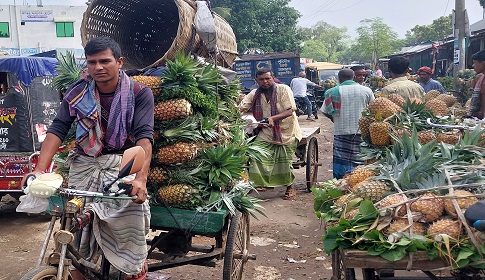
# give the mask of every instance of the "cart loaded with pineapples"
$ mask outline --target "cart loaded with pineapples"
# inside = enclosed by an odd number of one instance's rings
[[[249,240],[249,218],[257,213],[264,215],[256,199],[247,195],[253,188],[248,180],[246,168],[249,157],[256,158],[266,154],[266,151],[252,146],[243,129],[247,124],[241,117],[236,106],[240,91],[240,85],[237,79],[229,81],[215,65],[202,63],[183,53],[178,53],[175,60],[167,62],[162,77],[138,75],[130,78],[151,87],[155,101],[154,114],[155,118],[153,156],[147,183],[150,197],[152,238],[149,242],[149,271],[153,271],[188,264],[215,266],[215,259],[224,258],[223,279],[241,279],[245,263],[256,257],[248,252]],[[57,159],[59,172],[67,176],[62,167],[62,159],[65,155],[58,154]],[[205,239],[203,246],[194,244],[199,239]],[[211,241],[212,245],[207,246],[207,236]]]
[[[421,271],[431,278],[452,277],[463,279],[477,279],[485,268],[484,256],[485,252],[484,236],[467,223],[463,214],[466,209],[484,197],[485,175],[484,157],[485,153],[485,137],[481,121],[464,120],[467,105],[462,106],[453,95],[430,91],[421,99],[412,98],[406,100],[397,95],[376,98],[368,107],[359,121],[360,130],[365,141],[360,152],[364,163],[340,180],[332,179],[311,190],[315,196],[314,206],[317,216],[324,222],[326,234],[322,237],[324,250],[332,256],[333,279],[355,279],[355,268],[362,268],[363,279],[376,279],[394,275],[394,270],[406,270]]]

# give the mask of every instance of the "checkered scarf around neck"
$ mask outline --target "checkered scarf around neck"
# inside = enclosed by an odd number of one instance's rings
[[[327,90],[324,95],[325,97],[324,101],[325,111],[330,115],[334,116],[338,116],[340,115],[341,103],[340,90],[340,86],[358,84],[354,81],[350,80],[347,80],[332,88]]]
[[[99,156],[105,146],[109,149],[120,150],[129,136],[129,131],[131,130],[134,112],[134,90],[133,83],[125,73],[119,70],[119,82],[114,95],[108,119],[108,126],[105,130],[101,124],[101,109],[99,92],[97,91],[95,81],[89,76],[82,80],[76,82],[66,94],[65,99],[69,103],[71,116],[77,116],[77,120],[76,141],[87,155],[92,156]]]
[[[259,123],[263,118],[263,112],[261,104],[261,96],[263,92],[260,87],[255,92],[253,104],[252,108],[253,116]],[[277,107],[277,85],[275,84],[269,89],[271,92],[270,102],[271,110],[271,116],[277,115],[279,113]],[[274,121],[273,132],[273,141],[277,142],[282,143],[282,136],[281,132],[280,121]]]

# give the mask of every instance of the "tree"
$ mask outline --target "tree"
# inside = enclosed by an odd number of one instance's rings
[[[373,65],[376,65],[379,57],[385,56],[391,54],[398,49],[397,33],[389,26],[384,23],[382,18],[377,18],[369,19],[365,19],[360,22],[361,26],[357,28],[358,37],[356,45],[353,47],[353,51],[357,53],[367,61],[372,61]]]
[[[315,59],[320,61],[337,62],[339,59],[339,55],[346,47],[346,40],[349,38],[346,27],[339,28],[322,21],[321,21],[309,29],[304,29],[305,38],[306,36],[310,40],[306,40],[302,51],[301,56]]]
[[[417,25],[405,34],[405,43],[408,45],[414,45],[430,41],[436,41],[445,39],[452,34],[452,19],[451,15],[447,16],[443,16],[437,19],[433,20],[432,24],[423,26]]]
[[[479,0],[480,5],[484,8],[485,8],[485,0]]]
[[[281,51],[297,51],[301,39],[301,35],[297,28],[297,21],[300,16],[299,12],[293,8],[288,6],[290,0],[247,0],[243,1],[237,0],[214,0],[210,3],[215,7],[229,9],[230,13],[226,19],[233,29],[238,43],[238,50],[242,52],[250,48],[259,48],[266,52]]]

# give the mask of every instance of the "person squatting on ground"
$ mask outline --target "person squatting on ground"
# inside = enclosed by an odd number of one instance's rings
[[[358,122],[362,112],[374,98],[373,91],[369,88],[361,85],[354,81],[354,72],[350,69],[344,69],[338,72],[339,85],[326,91],[325,96],[324,103],[321,109],[325,116],[331,119],[334,125],[333,162],[333,177],[338,179],[342,178],[345,174],[350,173],[354,168],[363,163],[358,157],[362,140],[359,129]]]
[[[290,87],[293,92],[294,96],[294,98],[298,101],[301,99],[304,103],[306,107],[307,120],[315,120],[312,110],[312,105],[307,95],[307,86],[309,85],[314,87],[318,86],[317,85],[306,78],[306,75],[304,71],[301,71],[298,76],[298,77],[293,78],[290,83]]]
[[[251,91],[242,101],[239,105],[239,110],[242,114],[250,109],[254,117],[258,122],[264,118],[268,118],[269,124],[262,126],[255,140],[254,144],[267,149],[270,153],[269,157],[265,157],[260,161],[250,159],[249,170],[249,179],[258,187],[274,187],[285,186],[287,187],[284,199],[294,199],[296,196],[296,191],[293,185],[294,177],[292,165],[292,160],[298,142],[302,137],[296,114],[295,115],[296,107],[292,92],[289,86],[282,84],[275,84],[272,72],[268,69],[264,69],[256,71],[256,81],[259,87]]]
[[[445,93],[446,91],[445,89],[440,82],[433,79],[431,77],[433,73],[431,68],[426,66],[423,66],[417,70],[417,73],[419,77],[419,85],[423,88],[425,93],[426,93],[432,90],[437,90],[441,93]]]
[[[484,81],[485,77],[485,51],[480,51],[472,55],[473,65],[474,70],[477,74],[474,81],[474,87],[469,107],[467,112],[467,116],[482,119],[485,117],[485,85]]]
[[[391,58],[388,62],[388,68],[390,75],[392,79],[389,84],[382,89],[382,93],[385,95],[394,94],[398,94],[404,98],[418,98],[422,99],[424,96],[424,91],[422,87],[418,84],[414,82],[409,80],[406,76],[409,68],[409,60],[401,56]]]
[[[115,267],[126,275],[125,279],[145,279],[147,268],[146,262],[147,250],[145,236],[149,229],[150,214],[146,184],[152,151],[154,116],[153,118],[154,101],[152,91],[142,84],[133,81],[121,70],[123,63],[120,46],[109,37],[97,37],[88,42],[84,48],[87,64],[88,75],[72,84],[66,93],[57,116],[47,131],[46,139],[42,145],[38,164],[33,173],[38,173],[45,170],[67,134],[73,122],[77,120],[76,143],[74,150],[70,152],[66,164],[69,168],[69,186],[75,186],[84,190],[97,192],[102,191],[103,182],[110,183],[118,174],[122,151],[136,145],[142,147],[147,155],[142,170],[135,175],[133,180],[126,182],[134,187],[130,195],[137,195],[137,200],[116,200],[92,201],[88,206],[97,214],[93,224],[93,230],[89,231],[88,227],[84,228],[79,251],[84,256],[91,256],[90,240],[96,239],[108,261]],[[73,279],[83,279],[79,272],[72,271]],[[95,236],[88,236],[90,232]]]

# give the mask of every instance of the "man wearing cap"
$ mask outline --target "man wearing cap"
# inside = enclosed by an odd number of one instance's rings
[[[424,67],[419,68],[417,72],[419,76],[419,85],[421,85],[426,93],[432,90],[437,90],[441,93],[445,93],[446,90],[444,88],[440,82],[435,80],[431,78],[432,72],[431,68],[427,66],[422,66]]]
[[[401,56],[397,56],[390,59],[388,65],[389,72],[392,78],[391,83],[386,86],[381,90],[384,95],[397,94],[401,95],[404,98],[424,98],[424,91],[422,87],[418,84],[414,82],[409,80],[406,76],[409,66],[409,62],[406,58]]]

